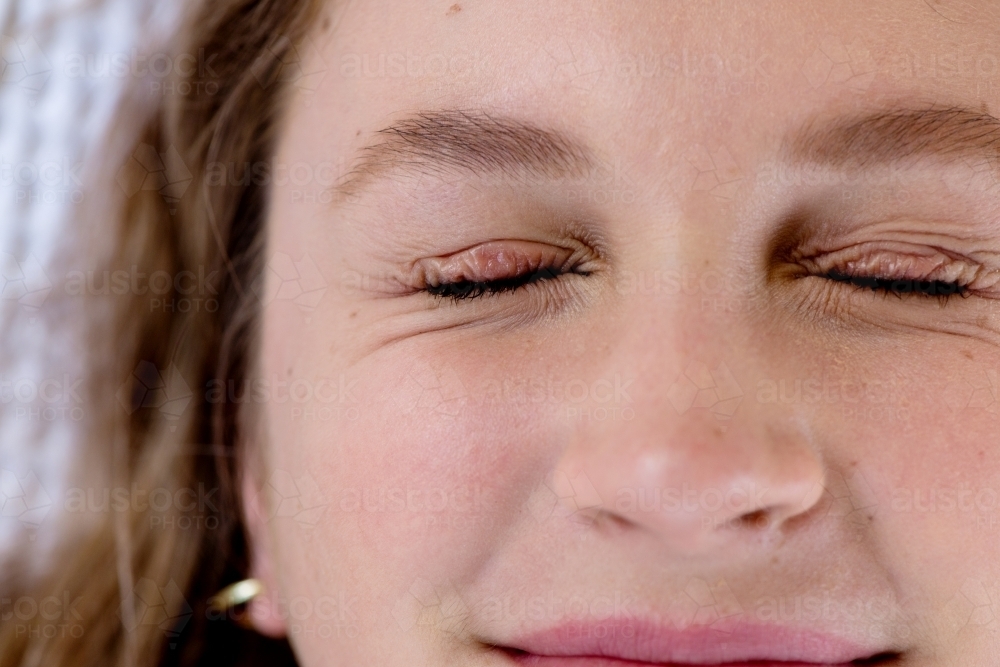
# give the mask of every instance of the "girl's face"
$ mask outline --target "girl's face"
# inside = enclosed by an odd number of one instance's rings
[[[264,475],[249,494],[257,573],[269,590],[251,609],[260,631],[288,635],[303,665],[610,665],[596,656],[648,664],[823,664],[978,665],[994,659],[1000,646],[1000,377],[1000,119],[1000,11],[988,0],[788,2],[396,2],[371,0],[335,8],[303,48],[272,185],[261,380],[253,396],[268,419]]]

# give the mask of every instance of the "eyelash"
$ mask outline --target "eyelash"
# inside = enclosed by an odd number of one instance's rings
[[[912,296],[927,298],[937,298],[944,304],[953,296],[969,297],[969,285],[957,281],[923,280],[865,275],[854,275],[835,269],[819,276],[825,279],[863,290],[870,290],[874,293],[886,296],[895,296],[900,299]]]
[[[545,267],[535,271],[503,279],[488,281],[470,281],[466,280],[427,286],[424,290],[433,296],[458,302],[471,300],[486,296],[514,292],[523,288],[528,288],[538,283],[554,280],[569,273],[586,276],[591,272],[575,270],[563,271],[555,267]]]
[[[812,274],[830,281],[885,296],[935,298],[945,304],[952,296],[970,297],[969,285],[956,281],[922,280],[865,275],[854,275],[834,269],[822,274]],[[571,270],[564,271],[554,267],[545,267],[529,273],[493,281],[473,281],[465,280],[428,286],[423,290],[433,296],[457,302],[474,300],[482,297],[514,292],[541,283],[555,280],[567,274],[590,275],[588,271]]]

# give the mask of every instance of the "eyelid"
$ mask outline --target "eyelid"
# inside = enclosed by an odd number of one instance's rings
[[[810,275],[824,275],[832,271],[837,271],[850,276],[905,280],[936,281],[961,284],[974,291],[981,291],[995,288],[1000,281],[1000,271],[988,269],[979,262],[932,246],[900,242],[868,242],[810,256],[796,258],[796,262],[807,270]]]
[[[431,286],[467,281],[474,282],[487,282],[512,278],[546,268],[563,271],[588,258],[586,248],[567,248],[539,242],[516,240],[486,242],[447,256],[427,258],[416,261],[411,268],[411,286],[417,289],[424,289]]]

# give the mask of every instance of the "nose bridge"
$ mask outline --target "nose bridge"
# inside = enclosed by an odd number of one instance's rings
[[[740,349],[739,324],[715,313],[701,312],[697,297],[680,294],[649,298],[647,303],[636,305],[615,337],[616,343],[606,361],[605,377],[627,377],[627,391],[619,392],[637,414],[656,415],[662,428],[673,429],[689,428],[691,424],[702,423],[711,430],[725,432],[738,411],[748,409],[746,379],[740,380],[737,370],[748,371],[748,354]],[[623,433],[631,428],[644,428],[642,421],[624,419],[613,427]]]
[[[823,487],[823,465],[807,434],[790,415],[780,413],[784,406],[757,405],[748,378],[756,362],[749,351],[740,350],[739,336],[693,314],[650,310],[642,317],[629,320],[629,334],[623,335],[608,358],[604,378],[627,378],[627,403],[615,418],[580,420],[558,466],[568,479],[580,479],[582,474],[593,489],[601,512],[617,516],[624,524],[655,532],[680,546],[716,543],[709,536],[744,534],[747,529],[776,529],[790,518],[809,510],[820,498]]]

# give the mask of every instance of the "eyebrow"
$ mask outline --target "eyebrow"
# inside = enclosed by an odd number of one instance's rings
[[[986,112],[959,106],[931,106],[924,108],[897,108],[832,121],[812,120],[785,141],[785,151],[793,160],[837,167],[865,168],[930,157],[947,160],[975,159],[988,161],[995,167],[1000,166],[1000,120]]]
[[[530,123],[477,111],[454,110],[420,112],[402,119],[375,133],[373,141],[360,150],[355,164],[333,189],[338,199],[354,194],[373,180],[394,171],[440,175],[462,173],[474,176],[493,174],[508,176],[530,176],[551,179],[579,176],[591,170],[595,162],[592,153],[582,144],[556,130],[542,128]]]

